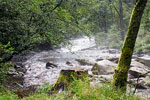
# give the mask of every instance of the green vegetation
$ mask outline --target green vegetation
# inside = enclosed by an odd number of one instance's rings
[[[10,42],[6,45],[0,44],[0,86],[1,88],[2,84],[5,80],[6,79],[6,75],[9,71],[9,67],[10,67],[14,66],[9,62],[8,61],[7,63],[8,59],[13,52],[15,50],[11,47]]]
[[[129,20],[131,12],[136,0],[96,0],[56,0],[32,0],[28,1],[24,0],[0,0],[0,39],[0,43],[6,45],[9,41],[11,45],[15,50],[15,53],[23,52],[21,51],[34,47],[38,43],[43,43],[48,42],[51,48],[58,46],[63,43],[66,44],[68,39],[83,34],[90,35],[95,34],[97,43],[101,46],[120,48],[123,43],[123,40],[126,32],[127,32]],[[150,31],[150,12],[149,14],[150,9],[149,7],[150,3],[148,2],[146,9],[145,7],[145,12],[143,16],[140,30],[139,35],[139,39],[137,39],[136,51],[143,51],[149,50],[149,46],[145,46],[150,43],[148,39],[148,35]]]
[[[128,27],[129,22],[132,9],[133,9],[136,2],[142,0],[0,0],[0,90],[0,100],[20,100],[12,91],[3,87],[10,67],[14,66],[9,62],[14,54],[20,54],[26,50],[31,50],[36,47],[40,44],[44,44],[48,43],[50,48],[52,49],[61,45],[67,45],[69,39],[84,35],[90,36],[94,34],[96,42],[100,47],[122,48],[120,46],[124,45],[118,67],[114,75],[114,84],[121,87],[126,85],[127,75],[128,68],[130,64],[133,51],[133,49],[137,52],[146,52],[150,50],[150,1],[145,8],[142,19],[136,19],[138,23],[132,23],[135,25],[141,25],[140,28],[136,45],[135,42],[136,40],[138,27],[134,27],[137,29],[132,29],[132,27],[129,27],[129,31],[126,39],[125,38],[125,33],[127,33]],[[57,95],[48,96],[49,87],[44,88],[38,92],[28,97],[23,98],[22,100],[60,100],[65,100],[63,99],[72,100],[122,100],[139,100],[133,96],[127,96],[119,91],[113,89],[110,85],[104,84],[100,87],[90,87],[88,83],[79,81],[75,81],[67,86],[69,88]],[[140,14],[133,17],[141,18]],[[129,42],[123,43],[124,39]],[[129,34],[133,32],[133,37]],[[81,60],[81,62],[85,63],[85,60]],[[96,68],[96,64],[93,73]],[[133,48],[135,44],[135,49]],[[145,0],[141,1],[144,2]],[[141,21],[141,23],[138,22]]]
[[[87,23],[86,26],[82,24],[86,21],[79,21],[82,20],[86,15],[87,17],[89,13],[85,12],[89,9],[84,5],[92,5],[92,3],[87,0],[79,1],[65,1],[61,2],[58,0],[38,0],[40,1],[34,0],[28,1],[24,0],[20,1],[21,0],[0,0],[0,20],[1,18],[0,25],[1,25],[0,30],[0,41],[2,44],[6,44],[9,42],[16,51],[16,52],[20,52],[29,48],[35,44],[38,43],[44,42],[48,42],[50,45],[52,47],[66,41],[63,40],[68,38],[75,37],[76,34],[80,34],[81,32],[86,34],[90,34],[87,29],[88,25]],[[73,8],[71,7],[74,6]]]
[[[94,87],[92,87],[87,83],[89,82],[84,81],[84,82],[80,80],[74,80],[68,87],[67,89],[59,94],[55,95],[48,95],[47,93],[50,89],[51,87],[48,85],[46,85],[40,89],[39,90],[37,93],[33,94],[28,97],[21,98],[17,98],[17,96],[10,92],[1,93],[0,100],[142,100],[139,98],[131,95],[125,96],[127,95],[123,93],[112,88],[112,86],[108,84],[103,84],[101,83]]]

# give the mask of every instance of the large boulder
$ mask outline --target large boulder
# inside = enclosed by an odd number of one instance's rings
[[[144,56],[142,57],[138,58],[135,60],[145,65],[146,66],[150,67],[150,56]]]
[[[148,72],[149,70],[150,72],[150,69],[148,67],[141,63],[136,61],[137,60],[132,60],[131,64],[131,68],[129,70],[129,78],[132,78],[130,79],[135,78],[136,78],[140,75],[142,75]]]
[[[92,74],[100,75],[98,74],[102,75],[113,74],[114,72],[114,70],[117,66],[118,65],[108,60],[103,60],[98,62],[93,66],[94,67],[90,70],[94,73]]]

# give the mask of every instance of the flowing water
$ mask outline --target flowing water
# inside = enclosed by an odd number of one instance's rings
[[[113,57],[119,57],[119,53],[118,50],[112,49],[100,49],[96,47],[96,45],[94,37],[89,38],[89,37],[84,36],[84,37],[76,39],[70,41],[71,43],[71,45],[52,51],[52,50],[47,51],[43,51],[35,53],[34,55],[29,58],[28,59],[24,64],[27,70],[26,74],[24,76],[25,80],[24,81],[24,86],[37,85],[41,85],[47,83],[54,84],[59,76],[60,71],[61,69],[70,68],[81,68],[88,69],[89,71],[89,73],[91,73],[90,71],[92,67],[93,66],[82,66],[74,59],[85,59],[95,63],[96,59],[103,59]],[[51,68],[47,69],[46,66],[47,61],[57,65],[59,67],[55,68]],[[66,64],[67,61],[71,62],[72,66]]]
[[[117,66],[116,62],[112,61],[115,59],[118,59],[120,55],[120,50],[107,48],[102,49],[102,48],[97,47],[95,41],[94,37],[90,37],[84,36],[83,37],[75,39],[70,40],[70,45],[54,50],[43,51],[36,52],[29,54],[25,57],[27,59],[23,64],[27,70],[25,74],[23,76],[24,78],[23,87],[26,87],[34,85],[42,85],[46,83],[53,84],[56,82],[59,76],[61,69],[76,68],[80,68],[87,69],[90,75],[91,74],[92,74],[91,70],[93,65],[97,63],[103,66],[101,69],[104,74],[100,75],[97,76],[100,77],[100,78],[96,78],[96,81],[91,81],[91,85],[101,82],[101,78],[105,79],[107,79],[111,80],[112,78],[112,65]],[[147,71],[150,71],[150,54],[143,54],[139,55],[135,54],[137,55],[133,55],[132,63],[131,64],[134,74],[138,72],[145,72],[145,67]],[[144,86],[145,83],[150,80],[150,74],[144,78],[141,78],[139,84],[141,84],[142,88],[137,89],[137,90],[136,94],[145,98],[149,98],[150,94],[150,83],[146,86]],[[92,64],[83,65],[79,63],[79,58],[80,60],[82,59],[87,61]],[[45,67],[48,62],[56,65],[58,67],[51,68],[53,67]],[[129,78],[129,79],[132,83],[136,83],[137,78]],[[127,90],[131,91],[129,90],[135,88],[130,88]],[[106,70],[109,73],[105,73]],[[143,87],[147,89],[142,89]],[[22,63],[22,60],[21,62],[18,63]],[[133,92],[128,92],[131,93]],[[148,100],[150,99],[145,99]]]

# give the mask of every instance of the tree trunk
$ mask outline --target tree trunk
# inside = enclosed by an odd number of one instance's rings
[[[124,31],[123,18],[123,13],[122,0],[119,0],[119,22],[121,35],[121,39],[124,40],[124,35],[125,37]]]
[[[104,20],[104,32],[107,33],[108,33],[107,24],[106,11],[107,13],[106,8],[106,7],[105,5],[104,12],[103,18]]]
[[[130,22],[126,38],[125,39],[121,52],[121,54],[117,68],[115,70],[113,77],[113,85],[117,88],[122,89],[120,90],[126,91],[127,80],[128,74],[128,69],[129,71],[132,56],[135,44],[135,43],[139,29],[140,25],[143,12],[147,2],[147,0],[137,0],[137,1],[133,10],[132,13],[130,20]]]

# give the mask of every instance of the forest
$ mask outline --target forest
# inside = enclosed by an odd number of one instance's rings
[[[0,0],[0,100],[76,100],[150,100],[150,0]]]

